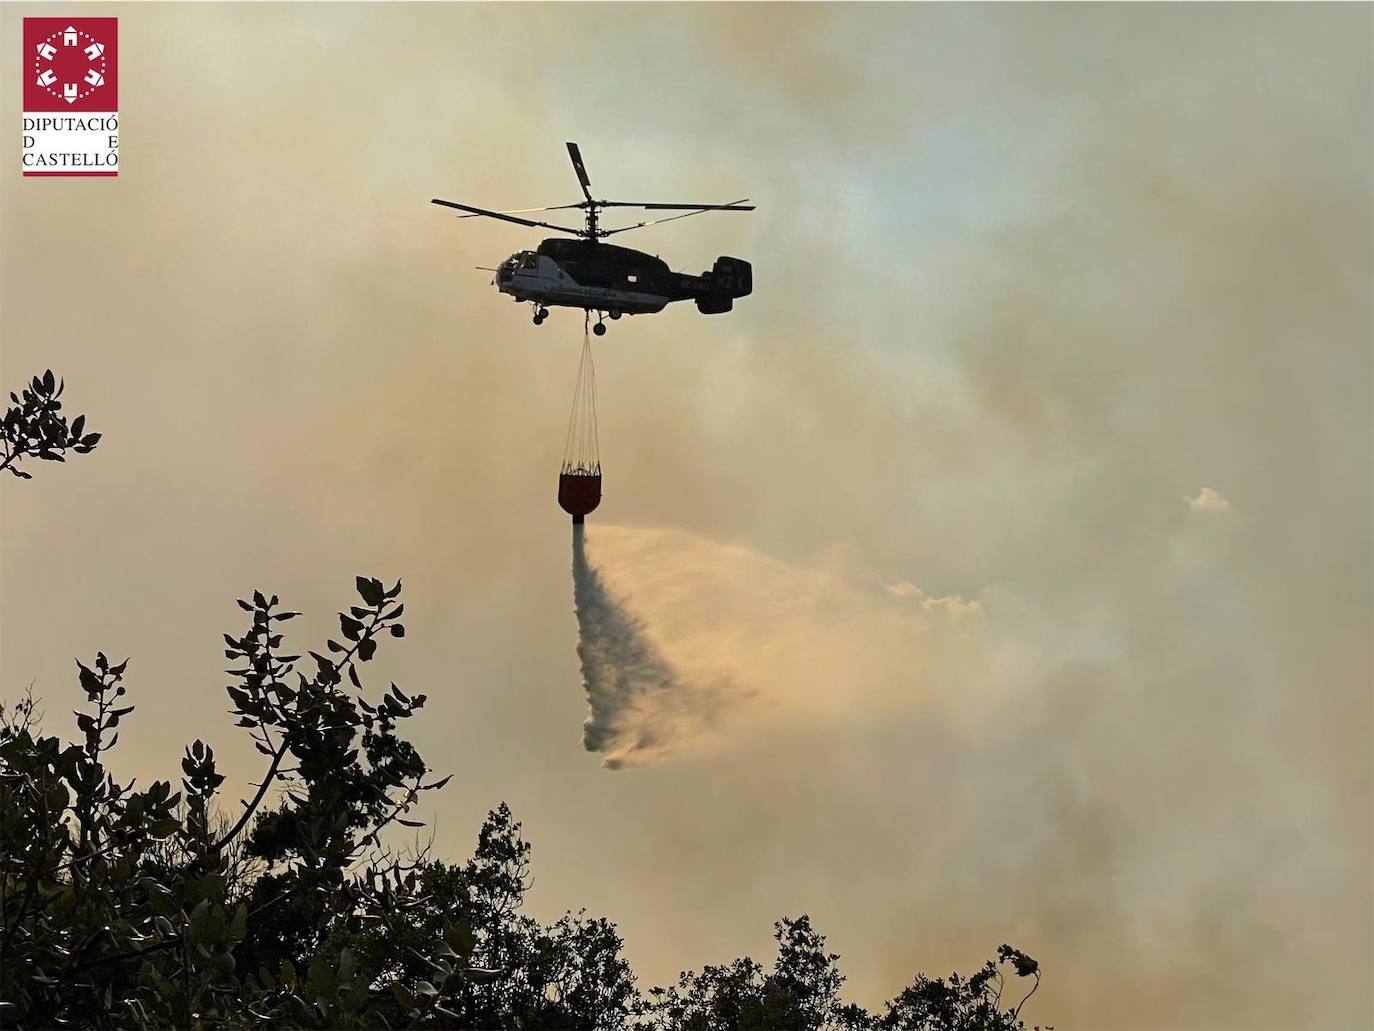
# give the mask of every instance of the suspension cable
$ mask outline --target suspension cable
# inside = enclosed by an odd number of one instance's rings
[[[562,473],[600,474],[598,430],[594,364],[590,336],[590,311],[584,315],[584,338],[565,444],[562,466]]]

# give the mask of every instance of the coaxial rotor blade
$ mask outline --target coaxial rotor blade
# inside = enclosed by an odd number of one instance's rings
[[[610,230],[602,232],[602,236],[609,236],[628,231],[668,222],[702,213],[713,209],[698,209],[665,218],[638,223],[633,225]]]
[[[468,212],[474,215],[480,215],[531,227],[541,227],[575,235],[581,235],[583,230],[559,226],[540,221],[524,219],[494,211],[479,208],[445,200],[434,198],[431,203]]]
[[[748,204],[746,198],[726,204],[688,204],[666,203],[650,203],[607,201],[597,202],[600,207],[634,207],[649,210],[717,210],[750,211],[755,210],[755,206]]]
[[[593,199],[590,193],[590,182],[577,144],[573,142],[567,142],[566,146],[583,192],[587,202],[592,203]]]
[[[585,208],[584,201],[572,204],[531,208],[525,209],[504,209],[495,213],[502,215],[520,214],[547,211]],[[476,214],[463,214],[455,217],[463,218],[482,217]]]

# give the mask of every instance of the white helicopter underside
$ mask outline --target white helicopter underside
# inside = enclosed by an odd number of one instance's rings
[[[498,284],[499,290],[522,302],[535,302],[547,306],[566,306],[601,311],[616,311],[627,314],[660,312],[671,300],[666,296],[647,292],[584,286],[570,276],[551,258],[539,254],[535,268],[517,268],[508,279]]]

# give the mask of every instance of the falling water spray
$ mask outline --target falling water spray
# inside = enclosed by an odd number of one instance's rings
[[[589,709],[583,728],[583,744],[588,751],[606,754],[603,764],[610,769],[640,761],[644,755],[662,749],[657,715],[673,707],[674,700],[681,697],[674,672],[645,633],[643,626],[611,595],[599,573],[587,559],[584,525],[575,519],[572,529],[572,565],[575,610],[579,629],[578,652]]]

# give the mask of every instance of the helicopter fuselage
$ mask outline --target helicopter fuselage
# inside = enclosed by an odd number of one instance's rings
[[[482,217],[569,234],[572,238],[545,238],[536,250],[516,252],[496,269],[495,284],[501,292],[534,306],[533,322],[539,326],[548,316],[548,306],[573,307],[599,314],[593,331],[599,336],[607,332],[601,314],[617,319],[623,315],[659,312],[674,301],[693,300],[702,314],[718,314],[731,311],[734,300],[752,292],[752,268],[746,260],[723,256],[716,259],[712,269],[697,276],[674,272],[657,256],[600,242],[603,238],[713,211],[754,211],[747,198],[725,204],[648,202],[595,199],[578,144],[568,141],[567,148],[584,199],[575,203],[499,212],[437,197],[431,203],[462,212],[461,218]],[[673,211],[679,214],[648,219],[626,226],[607,228],[599,221],[607,208],[660,212]],[[585,225],[581,228],[520,216],[524,213],[580,210]]]
[[[671,302],[694,299],[703,313],[718,313],[730,310],[734,298],[748,295],[752,288],[750,263],[729,257],[718,258],[713,269],[698,276],[673,272],[660,258],[636,250],[583,239],[548,238],[536,250],[518,252],[499,264],[495,281],[499,290],[518,301],[531,302],[542,307],[561,306],[618,314],[641,314],[659,312]]]

